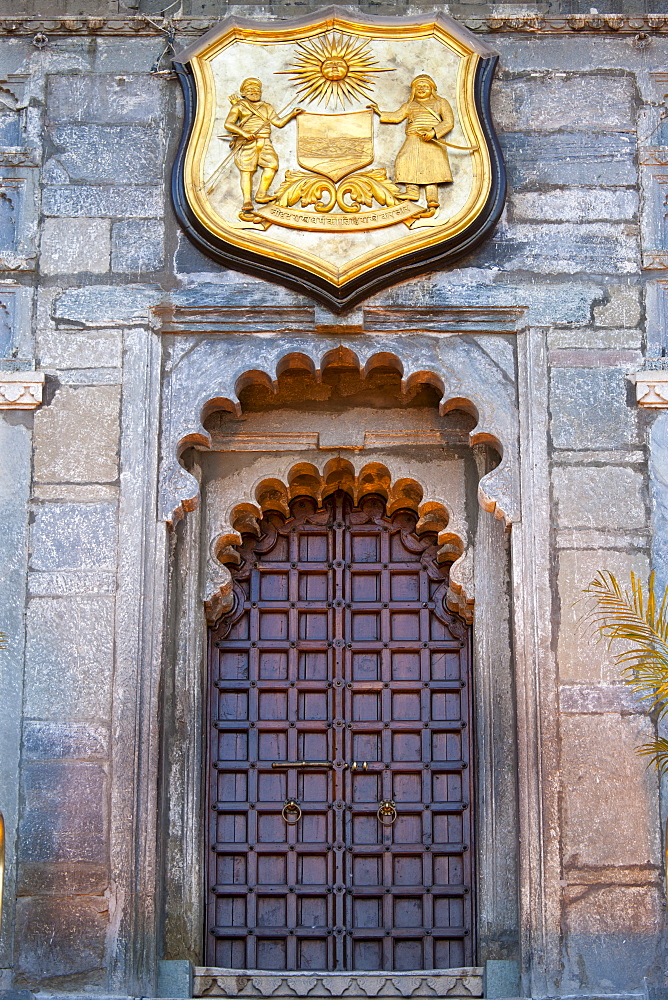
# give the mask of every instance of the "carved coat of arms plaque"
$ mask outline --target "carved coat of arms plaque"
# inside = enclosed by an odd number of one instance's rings
[[[186,123],[173,174],[173,199],[180,222],[199,249],[219,263],[300,289],[340,312],[386,285],[451,262],[472,249],[491,232],[501,212],[506,191],[503,165],[489,110],[489,92],[497,56],[455,20],[439,16],[400,19],[362,18],[335,7],[304,19],[266,23],[228,17],[174,60],[185,93]]]

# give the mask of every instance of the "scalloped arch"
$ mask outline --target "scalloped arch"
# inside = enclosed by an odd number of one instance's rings
[[[399,509],[411,509],[418,518],[415,530],[417,534],[436,533],[439,561],[452,563],[447,605],[468,623],[472,623],[474,600],[468,563],[464,531],[454,523],[453,513],[442,499],[425,497],[422,485],[415,478],[405,477],[392,481],[389,469],[379,461],[369,462],[356,471],[351,461],[337,457],[324,462],[321,468],[310,462],[298,462],[290,468],[284,480],[269,477],[260,480],[252,490],[253,498],[248,497],[233,505],[226,515],[224,524],[211,541],[204,601],[208,623],[212,624],[229,608],[232,597],[231,578],[227,565],[239,561],[237,546],[242,545],[242,534],[261,534],[260,520],[268,512],[277,511],[286,517],[290,516],[290,502],[298,497],[310,496],[320,507],[327,496],[339,489],[345,490],[356,505],[365,496],[371,494],[381,495],[386,502],[389,517]]]
[[[497,401],[478,390],[485,385],[478,385],[475,392],[450,370],[439,373],[429,368],[416,367],[411,372],[396,353],[389,351],[372,351],[361,361],[359,351],[340,345],[324,352],[317,364],[311,355],[303,351],[289,350],[277,357],[273,374],[262,368],[247,369],[232,377],[234,389],[227,395],[213,395],[201,401],[199,407],[199,427],[180,437],[175,447],[175,461],[168,463],[163,472],[162,485],[164,519],[173,526],[185,513],[196,508],[199,502],[199,483],[181,464],[180,459],[186,449],[193,444],[209,447],[212,439],[204,426],[205,419],[218,409],[240,416],[244,410],[239,396],[246,388],[257,386],[277,394],[281,377],[293,373],[309,374],[321,383],[329,371],[353,368],[366,377],[380,369],[395,371],[401,378],[401,392],[407,398],[426,385],[440,393],[439,413],[443,415],[455,409],[462,409],[476,419],[476,425],[469,433],[469,444],[490,443],[502,457],[499,465],[481,479],[478,485],[479,502],[485,510],[504,520],[508,528],[519,516],[517,473],[512,458],[514,441],[507,441],[508,427],[501,421],[506,431],[505,436],[499,423]]]

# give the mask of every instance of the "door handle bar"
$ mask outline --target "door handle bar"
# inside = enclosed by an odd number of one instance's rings
[[[278,762],[273,762],[271,766],[274,769],[287,769],[294,768],[302,770],[309,769],[333,769],[333,764],[328,761],[302,761],[286,762],[280,761]]]

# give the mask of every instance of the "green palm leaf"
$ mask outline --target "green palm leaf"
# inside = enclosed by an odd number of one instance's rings
[[[613,573],[601,570],[584,591],[585,596],[593,599],[593,604],[582,617],[599,639],[606,640],[609,648],[614,641],[621,641],[623,649],[612,652],[614,661],[621,671],[624,682],[630,686],[639,698],[647,703],[648,710],[660,718],[668,713],[668,586],[658,607],[654,593],[654,573],[650,577],[646,601],[640,579],[631,572],[631,591],[623,590]],[[662,771],[668,770],[668,739],[659,738],[637,749],[638,754],[646,757]]]

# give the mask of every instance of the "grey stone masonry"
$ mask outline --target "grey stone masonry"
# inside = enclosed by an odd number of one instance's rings
[[[446,544],[459,547],[451,592],[473,612],[476,810],[477,967],[486,965],[490,996],[634,998],[666,987],[665,878],[662,836],[668,816],[668,788],[633,750],[657,734],[656,723],[624,684],[605,644],[594,644],[579,625],[582,591],[600,570],[668,583],[668,413],[638,406],[629,376],[668,357],[668,128],[668,2],[612,0],[599,13],[580,0],[517,4],[454,0],[446,9],[500,53],[491,102],[509,179],[506,209],[492,236],[452,267],[400,282],[339,317],[295,291],[217,265],[197,251],[177,225],[170,199],[170,171],[181,137],[184,108],[168,59],[225,15],[284,19],[320,9],[315,3],[227,4],[201,0],[0,0],[0,372],[44,375],[43,404],[29,411],[0,406],[0,629],[9,639],[0,656],[0,803],[7,829],[7,868],[0,951],[0,989],[70,997],[150,997],[190,993],[191,965],[204,965],[204,736],[207,609],[230,598],[231,576],[217,556],[239,540],[235,508],[257,512],[259,481],[284,482],[304,462],[328,483],[346,462],[358,473],[370,460],[422,485],[425,510],[447,509]],[[462,407],[475,427],[457,454],[458,480],[437,471],[453,458],[447,420]],[[367,382],[376,364],[421,397],[403,408]],[[351,5],[366,15],[410,16],[433,9],[428,4],[389,0]],[[307,368],[314,401],[277,405]],[[227,430],[211,431],[209,410],[223,411]],[[241,975],[240,994],[256,995]]]

